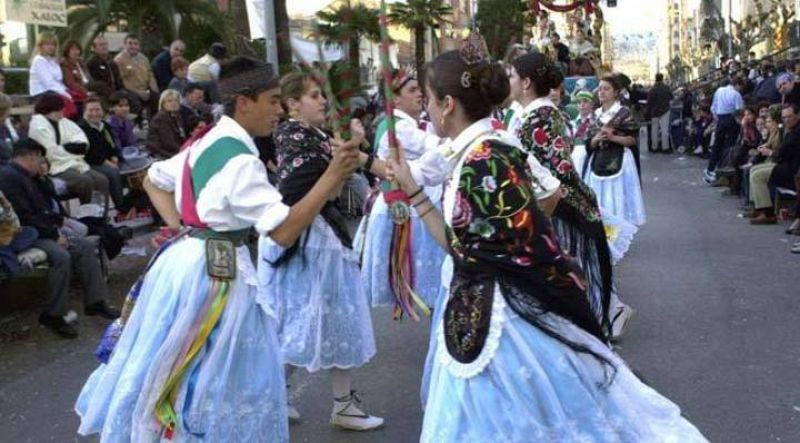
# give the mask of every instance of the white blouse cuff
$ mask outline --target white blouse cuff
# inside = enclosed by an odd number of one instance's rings
[[[175,192],[175,178],[162,169],[163,162],[155,162],[149,167],[147,174],[150,181],[155,187],[167,192]]]
[[[272,231],[283,223],[288,217],[290,211],[290,207],[282,203],[279,202],[272,205],[257,221],[255,227],[259,234],[263,235],[267,235]]]

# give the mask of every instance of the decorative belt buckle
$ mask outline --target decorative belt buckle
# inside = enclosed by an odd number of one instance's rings
[[[224,239],[208,238],[206,242],[207,271],[210,277],[225,280],[233,280],[236,276],[236,249],[234,243],[230,240]]]

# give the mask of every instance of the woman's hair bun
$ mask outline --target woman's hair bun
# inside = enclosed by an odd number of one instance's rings
[[[510,85],[507,73],[504,67],[499,63],[491,62],[485,70],[485,74],[481,79],[481,91],[488,102],[493,106],[497,106],[503,103],[507,98],[510,92]]]

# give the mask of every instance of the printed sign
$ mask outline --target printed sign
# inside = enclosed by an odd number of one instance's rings
[[[4,5],[0,10],[0,22],[13,21],[55,27],[67,27],[67,9],[65,0],[3,0]]]

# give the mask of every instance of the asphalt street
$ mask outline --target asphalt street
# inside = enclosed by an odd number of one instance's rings
[[[721,196],[719,189],[706,187],[701,181],[702,161],[676,155],[643,155],[643,178],[648,220],[635,239],[630,252],[616,268],[616,280],[622,299],[637,311],[618,349],[632,368],[649,384],[682,407],[685,415],[713,442],[800,442],[800,260],[800,256],[788,253],[793,239],[783,234],[783,226],[752,227],[739,216],[740,199]],[[0,316],[0,442],[47,442],[94,441],[75,437],[78,421],[72,409],[77,393],[96,364],[91,354],[106,323],[100,320],[81,318],[81,338],[71,341],[61,340],[37,326],[35,309]],[[332,395],[328,373],[307,374],[298,370],[291,381],[291,400],[304,417],[290,428],[293,442],[417,442],[422,420],[419,398],[419,383],[428,340],[427,323],[393,322],[388,308],[373,314],[378,350],[376,357],[367,365],[354,371],[355,384],[368,412],[386,417],[386,426],[380,430],[362,434],[335,430],[328,425]],[[127,257],[115,262],[111,276],[117,302],[135,277],[133,270],[142,268],[145,258]]]

